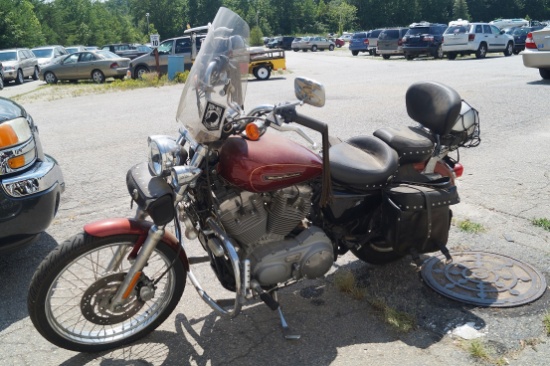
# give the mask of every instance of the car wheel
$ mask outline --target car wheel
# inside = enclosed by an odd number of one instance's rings
[[[405,54],[406,61],[407,60],[409,60],[410,61],[414,59],[414,55],[409,54]]]
[[[455,60],[457,56],[457,53],[453,52],[449,52],[447,55],[448,59],[451,60]]]
[[[305,48],[301,50],[304,52],[308,52],[308,49]]]
[[[96,70],[92,71],[92,78],[94,82],[100,84],[104,82],[105,81],[105,77],[103,73],[99,70]]]
[[[516,49],[513,51],[514,56],[515,55],[518,55],[521,51]]]
[[[512,42],[509,42],[506,47],[505,51],[504,52],[504,56],[506,56],[507,57],[512,55],[514,51],[514,48]]]
[[[385,54],[381,56],[384,57],[382,58],[386,60],[390,59],[390,55]]]
[[[549,80],[550,78],[550,69],[541,69],[543,68],[539,69],[539,73],[542,78],[546,80]]]
[[[351,51],[351,52],[353,56],[357,56],[359,52],[357,51]]]
[[[328,47],[329,51],[333,51],[334,49],[334,45],[329,45],[329,49]]]
[[[38,67],[35,67],[32,77],[33,80],[38,80],[39,78],[39,71]]]
[[[294,52],[298,52],[300,50],[296,48],[293,49]]]
[[[475,55],[477,59],[481,59],[486,57],[487,51],[487,47],[485,43],[481,43]]]
[[[4,87],[4,82],[2,77],[1,76],[0,74],[0,89],[1,91]]]
[[[270,70],[268,67],[264,66],[260,66],[256,68],[255,67],[254,73],[255,77],[259,80],[265,80],[269,79],[270,75]]]
[[[438,59],[442,59],[444,56],[443,49],[442,51],[442,47],[443,46],[439,45],[434,55],[434,58]]]
[[[138,66],[140,67],[137,67],[134,74],[134,78],[137,79],[142,79],[143,74],[144,74],[150,71],[145,67],[143,66]]]
[[[15,81],[16,84],[19,85],[24,83],[24,78],[22,70],[19,69],[17,72],[17,75]]]
[[[337,48],[341,48],[343,46],[341,44],[337,44],[336,46]]]
[[[311,51],[314,52],[318,51],[317,50],[317,46],[315,45],[314,45],[311,47]]]
[[[45,80],[47,84],[55,84],[59,81],[53,72],[46,72],[44,75],[44,80]]]

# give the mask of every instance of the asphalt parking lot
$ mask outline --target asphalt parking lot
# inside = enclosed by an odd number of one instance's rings
[[[1,297],[0,307],[0,364],[13,365],[356,365],[465,365],[478,364],[547,365],[550,347],[542,320],[550,307],[548,292],[532,304],[510,309],[485,309],[459,303],[442,297],[425,286],[406,259],[384,267],[368,266],[348,254],[341,258],[326,279],[303,282],[282,292],[281,301],[288,321],[302,336],[302,340],[291,342],[283,340],[276,314],[258,302],[247,306],[243,314],[232,320],[219,318],[202,302],[189,283],[175,312],[153,333],[135,344],[115,351],[90,355],[66,351],[49,344],[34,330],[26,311],[26,290],[33,272],[40,261],[52,248],[79,231],[85,223],[107,217],[133,215],[125,183],[125,172],[133,165],[146,159],[148,134],[176,134],[175,115],[182,85],[50,100],[34,97],[32,90],[42,82],[27,82],[21,86],[8,85],[0,96],[26,95],[19,99],[39,126],[44,150],[58,160],[63,170],[67,188],[62,200],[58,217],[36,245],[0,259]],[[550,163],[547,158],[550,151],[550,105],[547,101],[550,83],[541,79],[537,70],[524,68],[520,56],[504,57],[497,53],[483,60],[468,58],[453,61],[424,59],[409,61],[399,58],[384,60],[361,54],[355,58],[345,48],[332,52],[287,53],[287,72],[273,75],[269,81],[249,81],[246,106],[293,100],[293,76],[307,76],[325,84],[327,99],[324,108],[303,107],[302,112],[328,122],[331,133],[342,138],[371,133],[379,127],[413,124],[406,113],[404,96],[409,84],[424,80],[439,81],[451,86],[480,112],[482,141],[478,148],[461,150],[460,158],[466,172],[459,182],[461,203],[453,207],[456,222],[468,219],[481,225],[485,231],[478,233],[465,232],[453,225],[448,243],[451,251],[480,250],[503,254],[533,265],[550,281],[550,233],[531,224],[533,218],[550,218]],[[380,313],[365,300],[355,300],[337,290],[333,274],[344,270],[353,271],[361,283],[391,306],[415,317],[417,326],[412,332],[400,333],[384,322]],[[465,323],[473,323],[484,335],[481,340],[490,357],[484,359],[474,358],[466,343],[446,333]],[[196,275],[213,295],[222,295],[206,263],[195,268]],[[200,244],[191,241],[187,246],[193,254],[200,254]]]

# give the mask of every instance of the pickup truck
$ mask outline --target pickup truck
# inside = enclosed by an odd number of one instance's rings
[[[253,74],[258,80],[265,80],[269,79],[272,71],[286,70],[286,66],[285,51],[281,49],[250,48],[249,51],[250,53],[249,74]]]

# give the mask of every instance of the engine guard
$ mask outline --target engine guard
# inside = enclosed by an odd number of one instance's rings
[[[147,237],[149,230],[153,224],[152,222],[138,220],[127,218],[110,218],[87,224],[83,228],[87,234],[96,237],[105,237],[115,235],[122,235],[126,234],[135,235],[139,235],[139,238],[133,249],[132,253],[137,253]],[[165,232],[162,240],[177,252],[180,246],[176,237],[169,232]],[[182,247],[179,253],[179,258],[187,272],[189,272],[189,261],[184,249]]]

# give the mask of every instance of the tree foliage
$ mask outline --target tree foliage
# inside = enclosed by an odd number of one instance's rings
[[[14,47],[32,47],[48,44],[72,45],[76,44],[97,45],[119,42],[148,42],[150,33],[158,33],[162,39],[181,35],[188,25],[193,27],[205,25],[212,21],[219,7],[224,6],[236,12],[253,27],[258,27],[261,34],[265,36],[340,33],[344,31],[365,30],[383,27],[406,26],[412,22],[425,21],[443,23],[459,18],[475,21],[488,21],[498,18],[510,18],[527,17],[538,20],[550,20],[550,0],[103,0],[0,0],[0,49]]]

